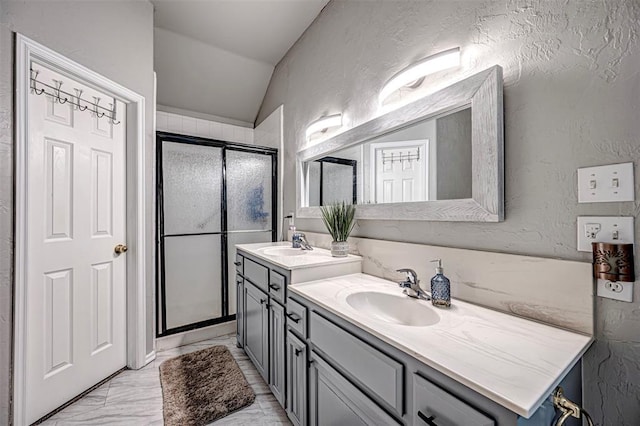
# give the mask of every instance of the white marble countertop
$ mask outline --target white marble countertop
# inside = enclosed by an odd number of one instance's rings
[[[314,247],[313,251],[302,251],[304,254],[296,256],[278,256],[265,254],[265,249],[277,247],[287,248],[291,246],[291,242],[275,242],[271,243],[265,243],[243,244],[236,245],[237,249],[281,267],[290,270],[337,264],[351,263],[356,262],[362,262],[361,256],[349,255],[346,257],[332,257],[329,250]]]
[[[402,290],[393,282],[364,274],[354,274],[334,278],[291,285],[288,291],[304,297],[435,369],[525,418],[529,418],[582,356],[593,341],[592,337],[564,330],[453,299],[450,309],[434,308],[429,301],[410,299],[417,303],[424,304],[438,313],[440,320],[436,324],[424,327],[409,326],[380,321],[361,313],[346,302],[346,298],[351,294],[364,291],[372,291],[402,296]]]

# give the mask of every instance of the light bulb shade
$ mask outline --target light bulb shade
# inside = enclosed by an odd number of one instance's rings
[[[310,124],[307,128],[306,133],[306,137],[308,141],[311,136],[319,132],[325,131],[330,128],[342,126],[342,115],[341,113],[323,117]]]
[[[380,105],[393,93],[399,89],[417,81],[426,76],[442,70],[455,67],[460,65],[460,48],[456,47],[427,57],[415,63],[400,71],[389,80],[382,89],[379,96]]]

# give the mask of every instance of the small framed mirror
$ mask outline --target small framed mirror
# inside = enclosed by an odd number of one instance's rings
[[[357,204],[357,218],[365,219],[496,222],[504,220],[504,197],[502,68],[494,66],[421,99],[372,120],[298,153],[297,160],[297,216],[302,217],[320,217],[320,206],[342,201]]]

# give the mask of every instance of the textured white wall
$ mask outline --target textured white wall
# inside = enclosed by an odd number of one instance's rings
[[[13,31],[23,34],[146,97],[146,116],[147,181],[149,185],[147,192],[147,222],[148,248],[153,251],[154,181],[152,113],[153,109],[153,12],[151,4],[145,1],[30,1],[26,2],[1,0],[0,5],[0,285],[0,425],[9,424],[10,365],[11,359],[12,312],[13,186],[13,68]],[[154,292],[154,261],[150,251],[147,265],[148,291]],[[153,326],[153,301],[148,299],[149,327]]]
[[[377,93],[392,74],[419,58],[458,45],[463,52],[461,69],[425,80],[425,90],[432,90],[496,64],[504,67],[506,183],[506,222],[493,224],[375,221],[360,221],[356,236],[587,261],[590,255],[575,251],[577,215],[639,215],[640,203],[577,205],[576,167],[631,161],[640,166],[640,85],[639,2],[635,0],[592,1],[588,0],[418,1],[341,1],[333,0],[277,66],[258,117],[258,122],[278,105],[284,104],[285,212],[295,208],[295,152],[303,145],[306,126],[321,115],[343,111],[345,130],[379,116]],[[585,404],[599,425],[637,425],[640,416],[640,290],[637,286],[634,304],[597,299],[597,341],[585,358]],[[297,220],[298,228],[324,232],[320,220]],[[636,180],[636,197],[640,199],[640,175]],[[640,236],[640,220],[636,220],[636,235]],[[540,270],[540,279],[553,279]]]

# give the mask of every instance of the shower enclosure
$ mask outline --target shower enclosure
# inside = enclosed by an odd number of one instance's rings
[[[157,336],[163,336],[228,321],[235,320],[236,294],[234,276],[235,244],[276,241],[277,234],[276,204],[277,178],[277,151],[273,149],[157,132],[157,209],[158,237]]]

